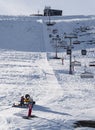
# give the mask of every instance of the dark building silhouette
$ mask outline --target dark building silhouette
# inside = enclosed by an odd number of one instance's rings
[[[62,10],[51,9],[51,7],[45,7],[44,12],[44,16],[62,16]]]

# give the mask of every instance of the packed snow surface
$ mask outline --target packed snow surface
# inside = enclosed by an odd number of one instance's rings
[[[86,128],[88,127],[81,128],[74,128],[74,122],[78,120],[95,120],[95,67],[89,67],[89,63],[95,60],[95,16],[81,16],[59,17],[51,19],[57,23],[52,27],[46,25],[47,18],[39,17],[15,17],[1,16],[0,21],[0,83],[0,130],[91,130],[95,128]],[[75,45],[72,55],[73,55],[73,61],[75,57],[81,64],[81,66],[75,66],[74,70],[72,75],[69,74],[69,55],[67,55],[65,49],[61,50],[58,54],[59,59],[55,59],[55,51],[51,43],[51,39],[49,36],[54,28],[58,28],[58,34],[63,35],[66,31],[67,33],[76,32],[78,35],[79,39],[82,43],[79,45]],[[36,103],[33,108],[32,114],[38,116],[30,120],[21,118],[28,115],[28,108],[18,108],[12,107],[13,103],[19,101],[21,96],[29,93]],[[81,78],[80,76],[84,71],[85,65],[87,70],[93,74],[94,78]],[[87,49],[87,55],[81,55],[81,49]],[[64,64],[62,64],[61,57],[64,57]]]

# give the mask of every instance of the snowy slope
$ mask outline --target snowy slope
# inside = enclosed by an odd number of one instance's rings
[[[7,21],[4,17],[1,21],[0,19],[0,48],[5,49],[10,49],[20,51],[41,51],[41,52],[45,51],[45,49],[43,37],[43,28],[42,23],[38,22],[37,19],[33,18],[34,19],[30,18],[25,19],[20,18],[16,19],[17,18],[12,19],[8,18],[10,19],[7,18]]]
[[[0,119],[1,117],[0,126],[0,130],[85,130],[89,130],[92,128],[74,128],[73,123],[78,120],[95,120],[95,90],[95,67],[89,67],[89,62],[95,61],[95,45],[94,41],[95,25],[95,20],[94,16],[83,16],[53,17],[53,21],[57,23],[52,27],[47,27],[46,24],[47,18],[31,17],[14,17],[2,16],[0,23],[0,49],[0,96]],[[60,57],[64,56],[64,65],[62,65],[61,59],[53,59],[55,53],[51,43],[50,44],[51,39],[49,36],[54,28],[58,28],[58,34],[63,35],[65,31],[68,33],[77,31],[76,32],[82,44],[74,46],[73,53],[73,61],[75,56],[76,60],[81,61],[81,66],[76,66],[74,69],[73,75],[69,75],[69,57],[66,53],[66,49],[63,49],[63,52],[58,53],[59,58]],[[21,96],[26,94],[26,92],[30,94],[36,102],[36,104],[33,109],[33,114],[39,117],[31,120],[26,120],[21,117],[28,114],[28,109],[15,108],[11,107],[14,102],[19,101]],[[90,79],[81,79],[80,75],[84,70],[85,65],[87,66],[87,70],[93,73],[94,78]],[[87,49],[87,55],[82,57],[81,53],[81,49]]]
[[[1,65],[0,89],[0,93],[1,97],[0,98],[2,102],[1,101],[0,114],[0,119],[1,117],[3,123],[4,123],[0,128],[1,129],[15,129],[19,128],[24,130],[25,129],[29,130],[38,126],[35,126],[35,123],[39,124],[39,129],[43,129],[43,124],[46,125],[50,123],[49,118],[55,118],[57,113],[60,117],[61,115],[62,111],[61,113],[58,109],[56,112],[53,108],[54,104],[55,106],[55,101],[63,95],[62,89],[61,88],[57,81],[52,69],[49,65],[45,54],[37,53],[27,53],[17,52],[11,51],[13,52],[7,51],[1,51],[2,57],[1,55],[1,60],[0,67]],[[12,108],[11,107],[12,103],[16,101],[18,101],[21,96],[22,95],[26,95],[24,94],[28,93],[33,96],[34,100],[38,103],[37,104],[34,108],[34,113],[40,118],[34,120],[33,122],[37,120],[39,122],[36,122],[28,126],[29,121],[24,121],[24,119],[22,119],[22,115],[27,115],[28,111],[27,109],[23,110],[24,109]],[[56,101],[56,105],[58,104]],[[3,63],[3,68],[2,66]],[[11,122],[12,124],[9,123]],[[46,126],[49,127],[51,126]]]

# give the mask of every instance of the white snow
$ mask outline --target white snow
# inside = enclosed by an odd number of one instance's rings
[[[91,130],[95,128],[74,128],[73,123],[78,120],[95,120],[95,67],[89,67],[89,62],[95,61],[95,36],[94,37],[95,29],[95,21],[94,16],[84,16],[56,17],[51,20],[58,22],[52,27],[47,27],[45,23],[47,18],[39,17],[19,17],[1,16],[0,21],[0,83],[0,119],[1,117],[0,126],[0,130]],[[50,42],[52,40],[48,37],[56,27],[58,30],[58,34],[63,35],[65,32],[70,33],[76,30],[80,41],[85,41],[79,45],[75,45],[73,51],[73,55],[77,61],[81,62],[81,66],[75,66],[73,75],[69,75],[69,57],[66,53],[66,50],[61,50],[58,54],[59,57],[64,57],[64,65],[62,65],[61,59],[53,59],[55,53],[53,48]],[[21,117],[23,116],[27,116],[28,112],[28,108],[16,108],[12,107],[12,103],[19,101],[21,96],[26,94],[26,93],[30,94],[36,102],[36,104],[33,108],[32,114],[38,116],[38,118],[34,118],[30,120],[26,120]],[[85,64],[87,66],[87,70],[94,74],[94,78],[89,79],[87,78],[81,79],[80,74],[84,72],[84,68]],[[81,49],[85,49],[83,48],[87,49],[87,55],[82,57],[81,53]],[[93,40],[94,44],[86,44],[89,40]],[[87,32],[82,32],[81,27]],[[89,27],[89,30],[85,29],[85,27]]]

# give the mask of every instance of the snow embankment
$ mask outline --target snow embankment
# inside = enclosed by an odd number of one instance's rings
[[[0,20],[0,48],[3,49],[8,49],[20,51],[28,51],[37,52],[41,52],[45,51],[45,48],[43,34],[43,26],[41,22],[37,21],[38,20],[34,18],[20,19],[22,18],[16,19],[6,19],[2,18],[4,19]]]

